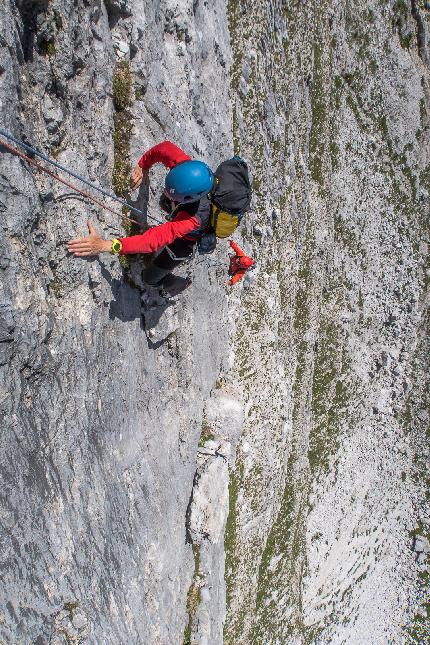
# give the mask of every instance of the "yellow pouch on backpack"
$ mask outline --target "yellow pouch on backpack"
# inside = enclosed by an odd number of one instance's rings
[[[211,210],[210,223],[217,237],[222,238],[229,237],[236,229],[241,219],[239,215],[233,215],[220,209],[215,204],[211,203]]]

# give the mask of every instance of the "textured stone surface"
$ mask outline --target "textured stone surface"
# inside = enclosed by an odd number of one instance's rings
[[[425,642],[428,634],[428,517],[429,331],[429,10],[425,2],[304,2],[197,0],[4,0],[0,25],[0,124],[98,185],[110,187],[114,161],[113,77],[117,63],[129,63],[133,80],[131,162],[150,146],[167,137],[214,167],[235,149],[249,161],[255,193],[251,211],[236,238],[257,261],[257,268],[225,296],[226,243],[191,269],[193,286],[168,300],[141,285],[139,260],[125,274],[112,256],[85,261],[68,257],[64,242],[85,232],[88,215],[107,236],[123,234],[117,217],[90,204],[7,153],[0,152],[0,399],[2,422],[0,437],[0,640],[6,643],[189,645],[258,645]],[[153,169],[149,183],[130,197],[155,216],[164,169]]]
[[[155,308],[156,336],[149,337],[139,291],[128,286],[117,262],[109,256],[84,262],[67,256],[64,241],[85,233],[88,214],[108,236],[122,232],[117,218],[77,199],[69,190],[30,170],[15,157],[0,154],[2,225],[1,332],[2,336],[1,543],[0,639],[7,643],[38,642],[137,643],[180,643],[187,620],[186,599],[193,572],[191,545],[186,542],[186,512],[192,489],[203,406],[216,380],[224,351],[225,306],[218,278],[196,265],[194,285],[178,300]],[[229,153],[231,114],[228,107],[228,32],[223,2],[193,7],[193,3],[69,2],[58,0],[50,3],[6,2],[1,21],[0,50],[5,69],[0,76],[0,124],[96,183],[109,188],[113,162],[112,76],[115,64],[114,43],[125,42],[129,47],[136,86],[147,88],[132,105],[135,121],[131,157],[134,162],[147,147],[168,137],[214,165]],[[155,208],[163,173],[160,169],[151,176],[151,209]],[[217,334],[209,335],[212,307],[218,311]]]
[[[237,299],[234,371],[241,376],[247,415],[232,477],[226,539],[227,609],[225,643],[386,643],[425,642],[428,631],[428,573],[421,572],[412,549],[411,534],[428,535],[428,419],[419,417],[419,409],[428,409],[428,274],[428,253],[421,243],[428,243],[429,122],[428,9],[423,2],[295,3],[232,3],[230,17],[233,39],[234,135],[236,150],[253,159],[256,223],[248,222],[243,232],[245,248],[259,260],[259,271],[251,289]]]

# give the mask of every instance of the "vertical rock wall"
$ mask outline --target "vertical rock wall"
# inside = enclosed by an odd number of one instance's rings
[[[235,148],[254,162],[255,212],[243,233],[245,247],[259,259],[258,275],[233,305],[241,312],[236,331],[235,366],[241,377],[248,412],[230,485],[230,511],[226,534],[227,621],[225,643],[350,643],[425,642],[428,632],[428,561],[425,554],[428,535],[428,358],[423,349],[428,332],[429,155],[428,142],[429,71],[428,66],[429,13],[426,3],[279,3],[230,2],[229,6],[233,48],[233,113]]]
[[[88,215],[99,230],[110,236],[123,232],[119,219],[84,202],[70,190],[31,169],[17,158],[2,152],[0,156],[1,206],[1,341],[2,423],[0,459],[1,484],[1,545],[0,640],[9,643],[180,643],[189,620],[186,603],[194,569],[192,547],[187,537],[187,513],[195,471],[203,405],[215,383],[224,352],[225,308],[216,268],[209,271],[196,264],[194,285],[176,301],[168,302],[132,287],[115,258],[109,256],[87,261],[68,257],[64,242],[85,233]],[[115,150],[135,163],[145,149],[167,137],[213,165],[230,153],[231,117],[228,101],[228,34],[224,3],[80,1],[6,2],[2,8],[0,31],[0,125],[97,184],[110,188],[117,124],[112,96],[114,71],[119,62],[133,73],[131,150]],[[159,169],[151,175],[149,209],[154,215],[163,173]],[[147,186],[137,198],[141,208],[146,205]],[[138,279],[139,265],[131,271]]]
[[[429,14],[426,2],[329,2],[144,0],[5,0],[0,23],[0,125],[104,188],[123,190],[129,167],[147,147],[167,138],[213,166],[236,150],[249,161],[255,195],[252,209],[236,238],[257,260],[257,269],[225,297],[226,243],[212,256],[193,266],[193,286],[169,302],[141,284],[139,259],[123,269],[111,256],[89,261],[67,257],[65,241],[85,232],[88,215],[107,236],[125,233],[116,216],[92,206],[3,150],[0,155],[1,268],[0,341],[2,428],[0,454],[0,639],[6,643],[240,644],[425,642],[428,616],[428,402],[429,86],[428,59]],[[130,197],[155,216],[164,169],[153,169],[149,184]]]

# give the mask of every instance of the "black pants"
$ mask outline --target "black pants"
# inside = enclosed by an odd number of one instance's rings
[[[166,249],[167,247],[162,250],[143,271],[142,278],[146,283],[152,286],[161,286],[164,279],[171,271],[185,262],[187,259],[192,257],[195,243],[181,238],[176,238],[168,247],[176,257],[185,259],[176,260],[171,257]]]

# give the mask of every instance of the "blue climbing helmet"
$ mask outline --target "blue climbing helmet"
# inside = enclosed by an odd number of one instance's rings
[[[214,184],[214,175],[209,167],[203,161],[189,160],[176,165],[167,175],[165,181],[165,193],[167,197],[175,202],[180,203],[197,201],[210,192]]]

